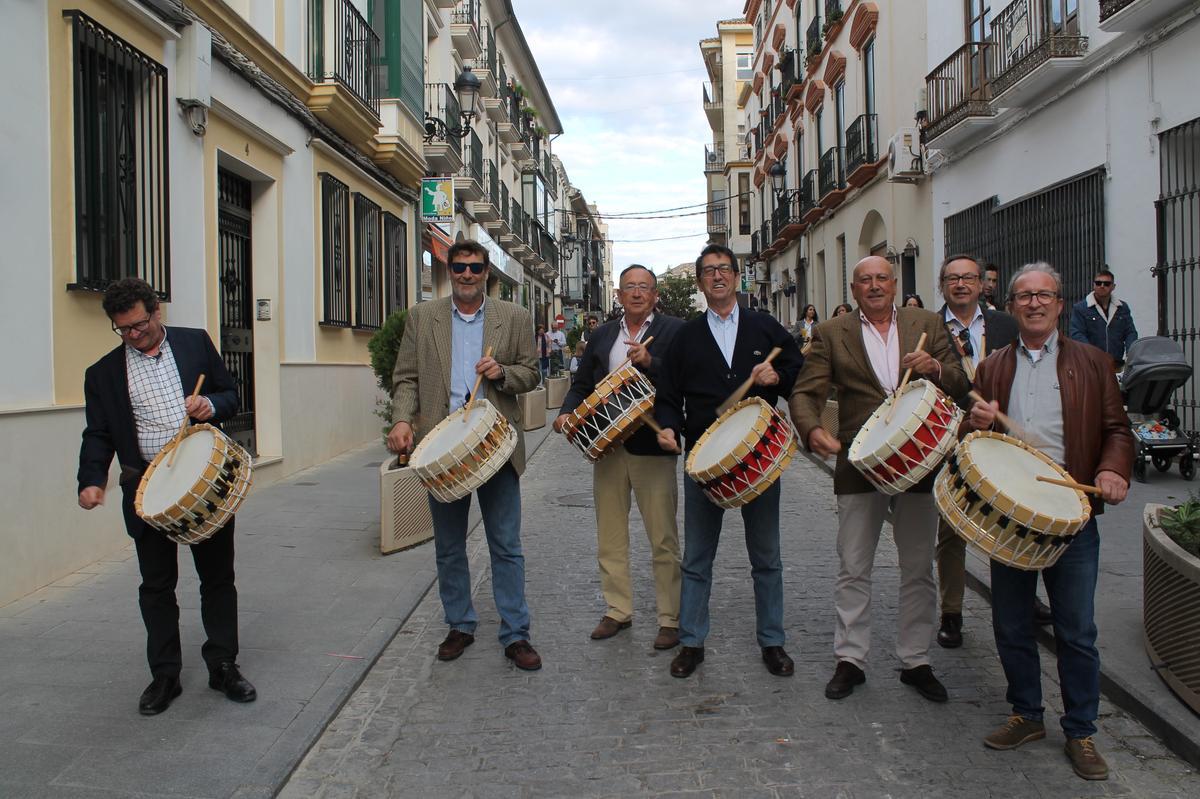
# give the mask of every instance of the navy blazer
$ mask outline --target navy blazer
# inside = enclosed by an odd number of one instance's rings
[[[589,396],[594,392],[596,387],[609,373],[609,357],[621,331],[620,320],[614,320],[598,327],[591,336],[559,413],[571,413]],[[670,348],[678,332],[684,325],[683,320],[662,314],[655,314],[643,340],[653,335],[654,339],[649,346],[651,365],[645,369],[638,368],[657,386],[663,369],[664,355]],[[655,432],[647,426],[643,425],[623,443],[627,451],[635,455],[674,455],[660,448]]]
[[[727,365],[708,323],[707,312],[683,325],[666,356],[666,363],[658,387],[655,416],[661,427],[683,432],[688,450],[716,419],[716,409],[748,378],[753,367],[762,362],[774,346],[782,350],[772,364],[781,379],[775,386],[752,386],[746,397],[761,397],[774,407],[780,396],[789,397],[804,360],[793,338],[781,324],[767,313],[739,307],[739,321],[731,367]]]
[[[84,382],[86,426],[83,432],[79,461],[78,491],[90,486],[107,487],[109,468],[115,452],[122,469],[119,481],[125,493],[127,530],[132,531],[140,526],[131,523],[132,503],[139,479],[148,464],[140,453],[128,388],[125,347],[123,342],[86,370]],[[185,394],[191,393],[201,373],[206,375],[203,393],[213,404],[215,414],[208,422],[216,426],[236,413],[239,407],[236,384],[205,330],[169,326],[165,331],[178,369]]]

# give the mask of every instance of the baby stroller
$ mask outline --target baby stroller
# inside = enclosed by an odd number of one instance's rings
[[[1180,420],[1175,411],[1167,406],[1173,393],[1193,375],[1180,344],[1169,338],[1155,336],[1139,339],[1128,349],[1125,370],[1120,374],[1121,391],[1131,423],[1136,445],[1134,475],[1140,483],[1146,480],[1146,454],[1150,455],[1152,463],[1159,472],[1169,471],[1172,458],[1178,456],[1180,473],[1187,480],[1193,480],[1200,444],[1195,437],[1180,429]]]

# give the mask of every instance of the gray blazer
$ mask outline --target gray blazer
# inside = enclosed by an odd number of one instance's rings
[[[393,422],[406,421],[413,425],[416,443],[449,414],[452,327],[450,297],[419,303],[410,309],[398,353],[393,375]],[[511,460],[517,473],[521,475],[525,466],[525,450],[521,410],[515,395],[529,391],[537,386],[540,374],[534,348],[532,319],[528,311],[519,305],[489,296],[485,306],[483,347],[493,347],[493,357],[505,370],[500,380],[493,381],[485,379],[480,391],[517,430],[518,443]]]

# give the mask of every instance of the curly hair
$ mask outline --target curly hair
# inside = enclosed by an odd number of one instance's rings
[[[103,309],[110,319],[133,308],[139,301],[143,303],[144,308],[148,313],[152,313],[157,309],[159,302],[158,296],[154,289],[145,281],[139,278],[124,278],[111,284],[105,292],[102,304]]]

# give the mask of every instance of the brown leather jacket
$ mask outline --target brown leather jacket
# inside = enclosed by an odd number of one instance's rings
[[[1132,468],[1135,444],[1109,357],[1104,351],[1060,336],[1057,368],[1061,389],[1065,467],[1073,478],[1083,483],[1093,483],[1097,473],[1105,470],[1114,472],[1129,480]],[[1001,411],[1007,410],[1016,364],[1018,341],[992,353],[979,365],[975,378],[976,390],[985,398],[998,400]],[[1103,513],[1103,501],[1092,495],[1093,514]]]

